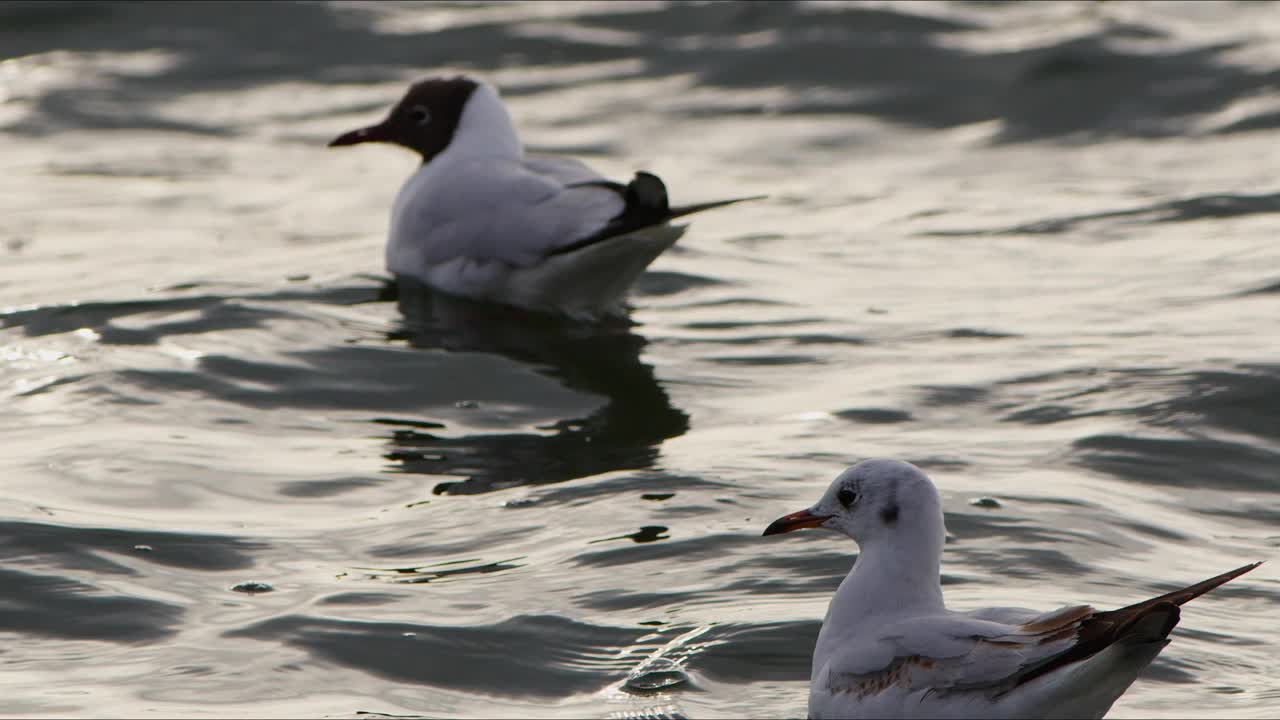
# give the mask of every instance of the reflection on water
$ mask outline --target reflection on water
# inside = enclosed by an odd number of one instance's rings
[[[471,494],[519,485],[552,483],[619,470],[645,470],[654,464],[660,443],[688,430],[688,416],[674,407],[654,377],[653,368],[638,359],[646,341],[623,324],[600,327],[443,296],[415,283],[401,279],[397,302],[404,319],[404,328],[388,334],[389,341],[405,340],[414,348],[494,353],[533,367],[571,388],[605,398],[604,405],[587,416],[562,418],[533,432],[444,437],[423,431],[415,421],[394,432],[387,457],[405,472],[464,478],[437,484],[432,493]],[[380,419],[379,423],[396,426],[396,420]]]
[[[822,533],[761,544],[763,521],[807,504],[849,462],[882,454],[924,465],[942,488],[949,532],[943,582],[955,605],[1120,605],[1267,555],[1280,541],[1277,315],[1277,60],[1273,3],[343,3],[7,3],[0,5],[0,210],[0,342],[1,604],[6,712],[29,715],[738,717],[793,717],[804,708],[811,650],[827,602],[857,549]],[[413,160],[397,152],[326,153],[328,138],[397,98],[408,80],[461,69],[499,85],[531,150],[577,154],[617,179],[644,168],[665,177],[675,199],[769,194],[770,200],[704,217],[640,279],[632,322],[597,328],[444,297],[378,277],[390,201]],[[1114,710],[1114,717],[1274,716],[1274,584],[1265,568],[1187,608],[1172,644]]]

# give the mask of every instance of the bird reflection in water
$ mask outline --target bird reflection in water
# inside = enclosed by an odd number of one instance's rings
[[[444,428],[439,424],[381,418],[377,422],[395,426],[385,458],[398,465],[401,472],[456,476],[463,479],[436,484],[433,494],[476,494],[518,485],[548,484],[619,470],[639,470],[652,467],[662,442],[688,431],[688,415],[674,407],[654,376],[653,368],[639,359],[647,340],[632,331],[629,321],[617,320],[604,324],[588,324],[494,304],[475,302],[438,293],[417,282],[403,278],[388,287],[386,296],[394,295],[404,319],[403,327],[388,334],[388,340],[405,341],[413,348],[492,353],[525,364],[575,390],[604,397],[604,406],[585,417],[564,418],[542,428],[550,433],[516,432],[445,437],[431,431]]]

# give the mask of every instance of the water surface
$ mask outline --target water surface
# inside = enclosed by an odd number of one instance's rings
[[[0,512],[0,687],[4,714],[32,716],[583,716],[794,717],[804,715],[810,651],[829,597],[857,549],[834,535],[758,536],[772,518],[810,505],[843,466],[872,455],[905,458],[927,469],[943,491],[949,534],[943,581],[951,604],[1122,605],[1272,554],[1280,518],[1280,213],[1280,24],[1274,3],[120,3],[14,3],[0,7],[0,242],[0,391],[3,395]],[[324,148],[335,134],[377,119],[412,79],[447,70],[477,73],[500,86],[531,150],[573,154],[622,179],[639,167],[662,175],[678,203],[764,193],[771,199],[697,216],[681,244],[656,262],[634,295],[634,325],[592,328],[390,288],[381,261],[389,205],[415,158],[393,147]],[[1269,565],[1187,607],[1174,642],[1112,711],[1112,717],[1273,717],[1277,711],[1275,578]]]

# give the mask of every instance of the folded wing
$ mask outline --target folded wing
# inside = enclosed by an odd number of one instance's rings
[[[561,246],[594,233],[625,209],[624,200],[610,188],[589,185],[575,186],[560,179],[586,176],[588,170],[567,165],[537,168],[555,172],[536,172],[518,163],[480,164],[423,169],[420,181],[408,183],[397,200],[393,215],[392,244],[416,248],[417,260],[431,266],[460,258],[498,262],[516,268],[532,266]]]
[[[970,614],[951,613],[889,624],[874,639],[863,639],[829,661],[825,683],[830,693],[846,693],[863,698],[891,690],[899,692],[927,691],[931,693],[981,692],[994,699],[1022,685],[1089,657],[1117,644],[1162,643],[1179,620],[1179,606],[1258,566],[1257,562],[1170,593],[1120,609],[1102,612],[1084,605],[1066,607],[1039,615],[1012,608],[994,608]]]
[[[751,198],[738,199],[670,208],[664,183],[656,176],[641,171],[627,184],[608,181],[577,160],[532,155],[522,161],[496,164],[491,161],[454,163],[439,167],[427,165],[401,192],[393,212],[392,246],[409,249],[412,258],[406,264],[436,265],[460,258],[499,262],[514,268],[532,267],[550,256],[565,254],[681,216]]]
[[[1089,606],[1072,606],[1036,616],[1021,624],[1010,624],[959,614],[946,614],[889,625],[871,646],[860,642],[830,662],[826,679],[829,692],[850,694],[862,698],[891,690],[895,692],[925,690],[939,693],[982,690],[994,696],[1007,692],[1017,685],[1022,677],[1067,651],[1076,643],[1082,624],[1097,612]]]

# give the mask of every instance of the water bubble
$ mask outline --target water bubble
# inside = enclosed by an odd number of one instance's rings
[[[651,693],[665,690],[685,684],[689,681],[689,677],[678,663],[665,658],[657,658],[639,668],[628,677],[623,686],[625,690],[637,693]]]

